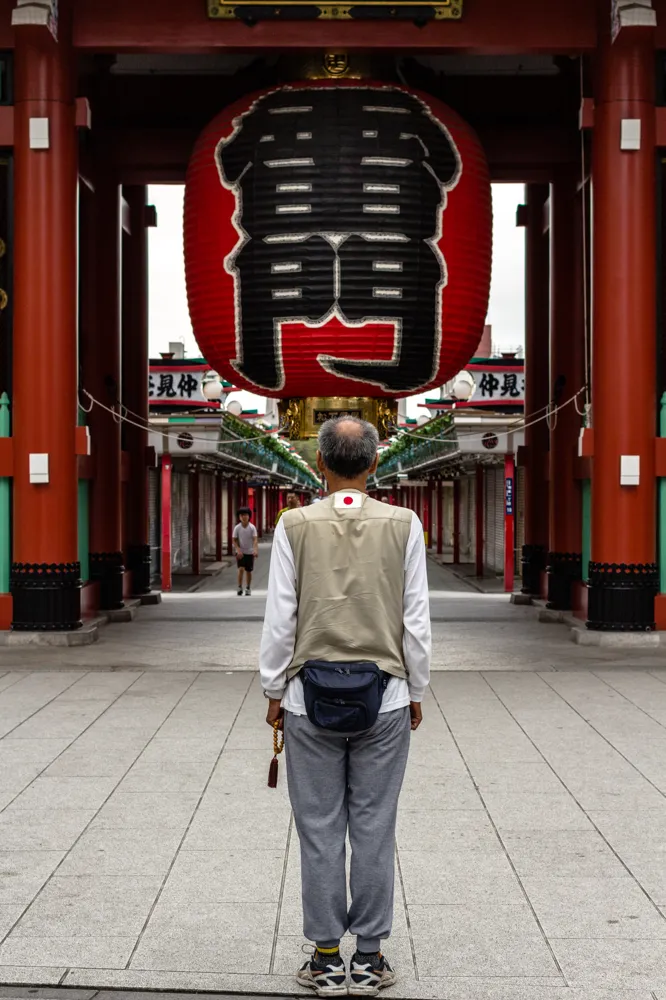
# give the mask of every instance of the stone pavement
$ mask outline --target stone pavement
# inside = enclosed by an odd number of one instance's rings
[[[81,988],[80,1000],[92,1000],[92,989],[226,992],[277,995],[298,993],[290,974],[303,959],[297,840],[289,807],[283,765],[278,790],[265,787],[272,742],[255,668],[268,552],[262,553],[255,597],[236,598],[230,569],[198,594],[175,596],[130,624],[108,627],[96,647],[52,650],[2,650],[0,657],[0,984]],[[430,567],[436,642],[432,684],[424,706],[425,722],[415,737],[397,826],[396,923],[387,951],[402,975],[389,997],[531,1000],[666,999],[666,656],[658,649],[634,653],[584,649],[569,643],[565,628],[536,624],[533,612],[493,595],[478,594],[434,564]]]

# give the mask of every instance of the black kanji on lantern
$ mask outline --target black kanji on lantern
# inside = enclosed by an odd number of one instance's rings
[[[460,156],[447,130],[417,97],[394,88],[361,87],[282,89],[259,99],[236,123],[233,135],[219,144],[217,154],[222,181],[237,197],[236,225],[242,240],[225,265],[236,281],[237,311],[237,357],[233,367],[260,388],[277,391],[284,383],[280,324],[300,321],[321,325],[336,314],[348,325],[393,322],[395,339],[392,361],[352,360],[319,356],[320,363],[333,374],[376,384],[388,391],[413,391],[430,382],[437,372],[441,339],[441,291],[446,279],[446,265],[437,244],[446,189],[454,187],[460,175]]]

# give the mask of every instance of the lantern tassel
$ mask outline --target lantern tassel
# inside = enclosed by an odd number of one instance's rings
[[[280,721],[273,722],[273,743],[274,755],[269,767],[268,784],[268,788],[276,788],[278,780],[278,755],[284,751],[284,734],[280,729]]]

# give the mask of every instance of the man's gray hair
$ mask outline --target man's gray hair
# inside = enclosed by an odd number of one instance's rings
[[[325,467],[343,479],[353,479],[368,471],[374,462],[379,444],[379,436],[375,426],[358,418],[349,416],[330,419],[323,423],[319,431],[318,445]],[[355,424],[360,430],[355,433],[345,433],[341,425]]]

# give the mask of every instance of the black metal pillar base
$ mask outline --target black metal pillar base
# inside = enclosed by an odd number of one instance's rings
[[[580,553],[564,553],[550,552],[548,556],[548,599],[546,607],[550,610],[565,611],[572,609],[572,584],[581,579],[582,569],[582,557]]]
[[[124,607],[123,585],[125,569],[122,552],[114,553],[90,553],[90,575],[91,581],[99,583],[100,587],[100,610],[118,610]]]
[[[132,596],[139,597],[149,594],[151,589],[151,554],[149,545],[133,545],[128,547],[127,555],[128,557],[127,563],[128,569],[132,574]]]
[[[616,564],[591,562],[589,569],[588,619],[586,626],[589,630],[628,632],[655,630],[655,600],[659,587],[658,564]]]
[[[546,546],[524,544],[522,550],[522,557],[521,561],[522,571],[522,583],[521,592],[526,595],[537,596],[541,593],[541,575],[546,566]]]
[[[81,591],[82,587],[80,563],[55,564],[13,563],[11,573],[11,591],[13,599],[13,619],[11,628],[15,631],[73,631],[82,627],[81,612]]]

